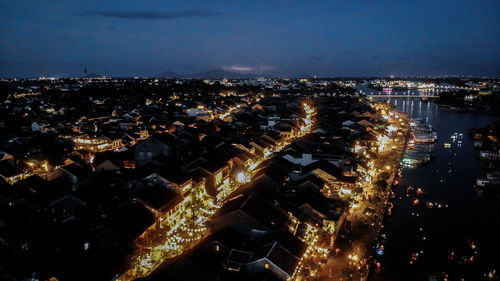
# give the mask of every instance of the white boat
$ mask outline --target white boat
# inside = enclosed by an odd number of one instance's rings
[[[418,135],[414,137],[415,144],[416,143],[434,143],[435,139],[433,136],[425,135]]]

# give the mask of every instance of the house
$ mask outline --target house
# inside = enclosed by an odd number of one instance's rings
[[[254,146],[241,144],[237,144],[235,147],[242,150],[252,154],[255,154],[256,153],[255,148]]]
[[[4,161],[0,161],[0,177],[1,177],[7,182],[12,185],[16,182],[25,178],[25,174],[21,170],[14,166],[7,160],[2,160]]]
[[[251,275],[252,274],[261,273],[265,271],[270,271],[277,276],[282,280],[289,280],[292,276],[294,272],[297,265],[299,264],[300,258],[295,256],[282,246],[276,242],[265,246],[258,250],[253,261],[247,264],[247,269]]]
[[[186,165],[183,169],[194,179],[201,180],[203,177],[206,181],[206,193],[212,196],[217,196],[222,190],[225,186],[229,186],[228,178],[231,171],[232,163],[223,162],[219,161],[218,163],[213,161],[209,161],[203,158],[199,158]]]
[[[373,129],[375,125],[372,123],[364,119],[359,121],[356,124],[360,125],[364,127],[366,131],[372,130]]]
[[[261,156],[267,156],[271,154],[271,151],[273,147],[272,143],[264,138],[259,138],[255,140],[251,142],[250,141],[250,145],[255,148],[256,154],[260,155]]]
[[[48,130],[49,124],[44,123],[40,122],[40,123],[35,121],[31,124],[31,128],[33,132],[40,132]]]
[[[308,153],[314,153],[318,151],[319,146],[315,141],[310,139],[307,137],[303,137],[296,140],[291,144],[290,148],[297,152]]]
[[[246,213],[267,227],[271,229],[280,229],[284,227],[288,224],[289,218],[287,212],[280,208],[274,205],[274,204],[258,193],[252,193],[243,203],[240,208],[240,210]]]
[[[253,154],[246,151],[241,150],[237,148],[234,149],[239,150],[240,150],[240,153],[233,157],[232,160],[236,168],[240,170],[248,169],[254,162],[257,156]]]
[[[87,163],[90,162],[93,157],[93,154],[89,151],[82,149],[78,150],[76,150],[72,152],[71,151],[71,155],[78,157]]]
[[[136,166],[141,166],[151,161],[155,157],[159,155],[172,156],[174,150],[176,146],[176,137],[168,133],[156,135],[138,143],[138,144],[134,146],[134,157],[136,161]]]
[[[211,222],[210,227],[213,234],[224,229],[231,229],[237,232],[241,235],[253,235],[255,239],[262,234],[271,233],[284,227],[288,224],[289,218],[287,212],[277,206],[258,193],[252,193],[249,195],[239,195],[233,198],[230,204],[226,204],[216,217]]]
[[[313,160],[313,155],[309,153],[295,154],[291,154],[289,153],[282,157],[285,159],[295,164],[303,166],[307,166],[307,165],[311,164],[317,160]]]
[[[83,134],[73,139],[74,145],[75,150],[87,150],[93,152],[100,152],[110,150],[114,150],[119,148],[123,146],[121,138],[115,138],[111,139],[105,136],[90,136],[86,134]]]
[[[343,170],[337,166],[326,160],[320,160],[315,162],[304,167],[302,171],[303,171],[304,175],[313,174],[317,176],[327,183],[331,187],[333,191],[337,191],[341,188],[353,188],[356,180],[356,176],[346,176]]]
[[[234,248],[230,250],[229,255],[226,262],[227,268],[228,270],[235,271],[240,271],[251,259],[253,255],[253,253],[246,251],[235,249]]]
[[[73,154],[73,153],[69,155],[68,158],[64,159],[63,163],[61,164],[66,165],[68,165],[74,163],[75,163],[80,166],[89,171],[91,171],[93,170],[91,166],[89,166],[87,162],[83,159],[78,156],[80,154]]]
[[[184,127],[186,125],[178,120],[176,121],[173,123],[172,122],[173,127],[174,125],[176,129],[180,129]]]
[[[54,200],[63,196],[68,192],[70,188],[67,184],[54,184],[54,182],[48,182],[39,176],[37,175],[33,175],[15,183],[14,187],[18,190],[28,190],[33,192],[34,196],[43,200],[50,199]]]
[[[252,275],[261,274],[264,272],[270,272],[280,279],[283,280],[290,280],[306,250],[306,244],[286,231],[275,240],[257,249],[252,256],[252,260],[246,265],[247,271]]]
[[[282,157],[287,160],[289,160],[288,161],[301,166],[306,166],[320,160],[326,160],[335,165],[338,166],[342,165],[345,160],[345,156],[343,155],[334,155],[322,154],[300,153],[291,153],[291,150],[290,152]]]
[[[65,176],[72,184],[76,184],[82,181],[88,177],[89,175],[89,171],[84,168],[76,163],[72,163],[67,165],[66,165],[56,170],[55,173],[57,173],[61,176]]]
[[[0,161],[9,161],[12,165],[14,162],[14,156],[6,152],[0,151]]]
[[[120,170],[120,166],[117,164],[116,164],[109,160],[106,160],[100,163],[95,166],[95,171],[96,173],[100,173],[104,171],[118,171]]]
[[[259,104],[254,104],[251,108],[252,111],[264,111],[264,108]]]
[[[355,122],[351,120],[347,120],[343,122],[342,121],[342,126],[349,127],[355,124]]]
[[[179,187],[175,184],[167,180],[156,174],[153,174],[149,176],[134,182],[132,186],[132,193],[135,200],[142,204],[148,209],[157,217],[172,213],[182,207],[179,204],[182,200]],[[169,221],[174,226],[177,220],[173,219]]]
[[[273,127],[274,130],[278,131],[283,138],[288,139],[294,137],[297,132],[299,131],[296,127],[292,125],[288,122],[285,121],[281,121],[276,124]]]
[[[372,118],[375,116],[368,111],[366,111],[360,115],[360,117],[367,118]]]
[[[86,207],[86,203],[74,196],[70,194],[68,194],[50,203],[49,206],[52,210],[51,212],[55,218],[57,217],[63,220],[78,213]]]

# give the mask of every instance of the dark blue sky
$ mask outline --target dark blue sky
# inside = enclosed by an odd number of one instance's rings
[[[0,77],[31,76],[58,76],[81,75],[85,64],[92,73],[122,76],[151,76],[166,71],[190,73],[213,69],[221,69],[280,75],[356,76],[373,75],[481,75],[500,76],[500,0],[365,1],[361,0],[321,1],[89,1],[24,0],[0,1]]]

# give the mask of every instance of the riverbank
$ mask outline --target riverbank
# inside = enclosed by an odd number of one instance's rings
[[[438,104],[441,109],[454,111],[458,112],[462,112],[479,113],[491,115],[500,116],[500,111],[496,111],[486,110],[474,108],[457,106],[454,106],[446,104],[439,103],[439,101],[435,103]]]
[[[377,149],[381,149],[381,152],[376,159],[371,159],[373,166],[371,170],[372,180],[366,183],[361,199],[351,211],[347,219],[346,226],[340,236],[335,242],[335,251],[333,251],[320,275],[320,280],[366,280],[370,271],[378,238],[383,227],[382,223],[387,211],[388,201],[390,195],[392,191],[391,187],[400,168],[400,160],[403,154],[409,131],[409,120],[407,115],[400,115],[398,123],[401,128],[401,136],[392,138],[384,143],[379,142]]]

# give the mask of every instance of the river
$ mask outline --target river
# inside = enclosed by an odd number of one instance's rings
[[[416,98],[393,98],[388,101],[400,111],[409,113],[412,118],[425,118],[438,133],[438,140],[435,146],[436,157],[428,164],[413,168],[404,168],[398,185],[393,189],[396,195],[391,201],[394,205],[391,215],[386,216],[381,234],[387,235],[383,255],[376,255],[376,259],[380,262],[380,270],[372,270],[369,280],[373,281],[386,280],[431,280],[430,276],[435,275],[437,280],[444,280],[448,273],[448,280],[490,280],[485,276],[493,269],[500,270],[500,202],[497,196],[478,192],[474,187],[475,179],[485,173],[481,163],[477,157],[477,152],[473,147],[473,140],[467,136],[470,128],[487,126],[500,117],[478,113],[464,113],[445,110],[430,102],[423,102]],[[454,141],[450,138],[454,133],[463,134],[463,138]],[[426,207],[426,202],[434,202],[434,207],[430,209]],[[420,187],[424,193],[419,196],[414,191]],[[445,142],[452,144],[450,149],[443,146]],[[408,185],[414,187],[413,191],[407,192]],[[416,205],[412,204],[417,197],[420,203]],[[369,94],[370,90],[362,91]]]

